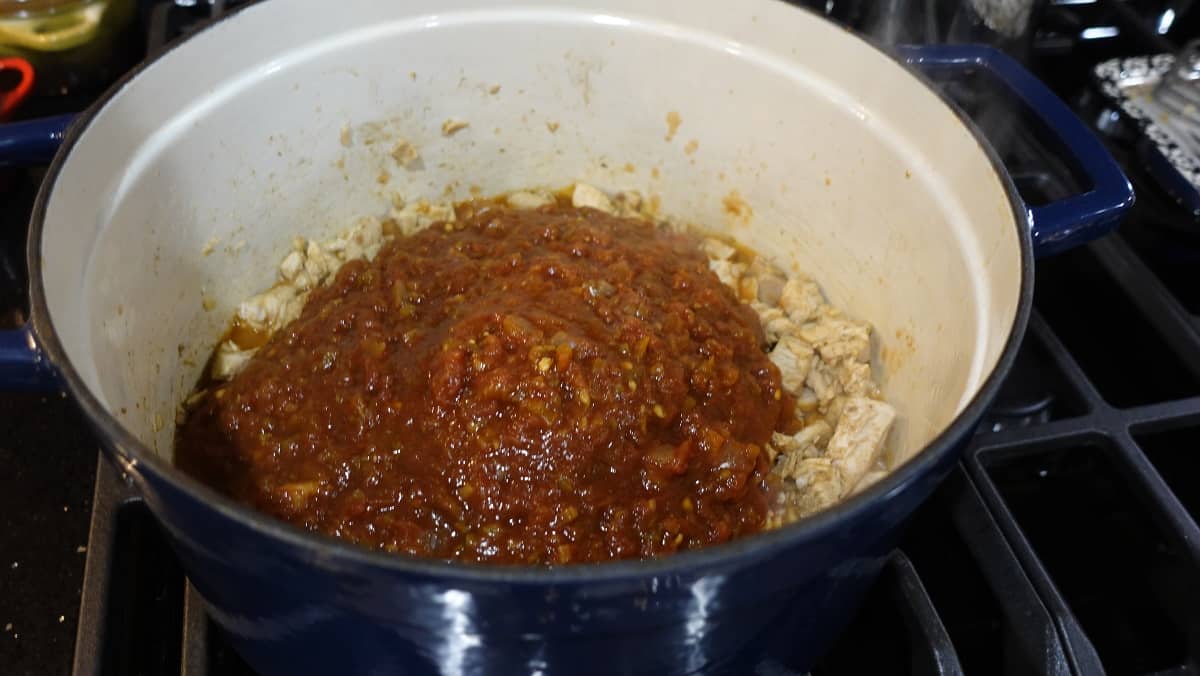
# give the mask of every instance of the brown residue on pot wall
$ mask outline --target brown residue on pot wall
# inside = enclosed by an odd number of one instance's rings
[[[749,204],[745,201],[737,190],[731,190],[727,195],[722,198],[722,203],[725,213],[737,222],[744,225],[748,224],[753,217],[753,210]]]
[[[667,142],[672,141],[682,121],[681,117],[677,111],[669,111],[666,116],[667,132],[665,139]]]
[[[901,369],[916,352],[915,340],[913,335],[908,329],[897,329],[894,333],[894,339],[881,346],[880,351],[880,360],[883,373],[894,373]]]

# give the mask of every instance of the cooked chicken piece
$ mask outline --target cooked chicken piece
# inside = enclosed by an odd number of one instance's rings
[[[327,253],[316,243],[299,238],[293,251],[288,254],[280,264],[279,273],[280,279],[302,292],[310,290],[322,284],[330,274],[336,271],[341,263],[337,258]]]
[[[628,190],[617,193],[612,199],[617,215],[624,217],[653,219],[653,210],[644,199],[641,193],[635,190]]]
[[[576,183],[572,193],[572,206],[577,208],[588,207],[610,214],[615,214],[615,209],[612,202],[605,193],[594,187],[584,183]]]
[[[799,493],[797,504],[803,514],[810,514],[831,505],[846,493],[846,485],[843,475],[829,458],[808,458],[800,461],[797,466],[794,478]]]
[[[517,209],[534,209],[555,203],[555,197],[547,191],[538,190],[534,191],[520,191],[509,194],[506,198],[506,203],[511,207]]]
[[[272,333],[297,317],[302,307],[302,299],[297,299],[297,290],[290,285],[280,284],[263,293],[254,296],[239,304],[236,314],[238,318],[254,331]]]
[[[783,479],[793,481],[797,475],[799,464],[804,458],[804,454],[797,452],[786,452],[781,449],[778,462],[774,467],[772,471]]]
[[[740,278],[745,269],[745,265],[741,263],[736,263],[724,260],[710,260],[708,264],[709,269],[715,273],[721,282],[733,288],[736,293]]]
[[[761,256],[757,256],[751,263],[747,270],[747,277],[755,278],[755,287],[756,293],[754,299],[769,306],[775,307],[779,305],[783,290],[787,280],[783,272],[768,262]]]
[[[863,396],[878,396],[878,387],[872,379],[871,367],[869,363],[849,361],[843,361],[837,369],[837,375],[842,391],[848,395]]]
[[[841,417],[846,400],[845,396],[838,394],[823,407],[824,413],[824,421],[833,428],[836,428]]]
[[[786,318],[785,313],[780,309],[757,301],[753,301],[748,304],[757,314],[764,325],[769,321],[781,318]]]
[[[822,316],[817,319],[801,325],[798,335],[815,347],[825,361],[829,363],[834,363],[844,359],[850,359],[860,362],[867,362],[870,357],[870,327],[864,323],[837,316]]]
[[[820,403],[818,398],[813,390],[806,386],[800,393],[796,394],[796,408],[798,412],[810,413],[818,409]]]
[[[769,510],[763,525],[764,530],[773,530],[794,522],[804,515],[793,505],[794,497],[791,493],[781,491],[774,505]]]
[[[800,432],[793,435],[785,435],[777,432],[773,434],[771,445],[780,452],[790,455],[798,455],[802,457],[812,457],[821,453],[821,449],[825,446],[832,434],[832,429],[825,421],[819,420],[803,428]]]
[[[833,434],[833,429],[823,421],[818,420],[806,426],[799,432],[793,436],[798,443],[824,447]]]
[[[241,349],[232,340],[226,340],[219,345],[214,356],[211,368],[211,377],[216,380],[228,380],[241,370],[257,351],[257,349]]]
[[[279,269],[280,278],[290,282],[295,280],[300,274],[304,272],[304,265],[306,257],[305,253],[302,248],[298,250],[294,250],[287,255],[280,264]]]
[[[305,248],[304,272],[314,281],[313,286],[323,283],[340,268],[341,262],[334,256],[328,253],[316,242],[308,241]]]
[[[744,302],[751,302],[756,300],[758,296],[758,278],[749,274],[744,274],[739,281],[737,291],[739,299]]]
[[[773,465],[779,456],[779,452],[769,443],[763,446],[763,450],[767,455],[769,464]]]
[[[757,297],[760,302],[766,303],[772,305],[778,305],[786,282],[782,277],[766,276],[759,276],[757,286]]]
[[[827,406],[840,392],[840,385],[830,367],[818,355],[814,355],[805,382],[807,386],[815,395],[820,406]]]
[[[861,397],[845,398],[842,419],[832,437],[827,437],[830,428],[822,422],[814,423],[792,437],[775,434],[771,443],[778,449],[779,456],[773,472],[794,484],[796,490],[784,493],[781,509],[784,513],[782,522],[823,509],[856,490],[861,490],[887,473],[878,466],[879,454],[895,416],[894,409],[882,402]],[[824,455],[812,452],[822,443],[822,437],[830,438]]]
[[[783,387],[790,393],[796,393],[801,391],[809,374],[810,368],[813,362],[813,348],[804,341],[794,336],[785,335],[780,337],[776,345],[768,355],[770,360],[779,368]]]
[[[825,301],[818,285],[813,281],[804,277],[798,277],[787,280],[780,293],[779,304],[793,321],[802,324],[816,317]]]
[[[896,417],[895,409],[887,403],[864,397],[849,397],[845,401],[838,424],[826,450],[826,455],[841,475],[845,487],[850,488],[858,484],[877,463],[889,431]]]
[[[787,317],[783,311],[776,307],[772,307],[756,302],[750,302],[751,306],[759,316],[764,331],[764,335],[768,343],[776,343],[783,335],[796,335],[799,327]]]
[[[422,201],[418,203],[418,210],[422,212],[428,225],[440,221],[453,222],[456,220],[456,213],[453,205],[446,203],[438,203],[432,204]]]
[[[765,446],[769,449],[768,456],[773,471],[781,473],[783,466],[796,461],[796,459],[802,456],[801,449],[793,445],[792,437],[777,432],[773,434],[772,442]],[[778,458],[778,465],[775,463]]]
[[[702,249],[710,260],[731,260],[736,253],[735,248],[715,238],[704,238],[702,245]]]
[[[401,235],[411,235],[438,221],[454,222],[456,217],[453,206],[448,204],[431,204],[423,200],[411,203],[404,203],[403,200],[395,199],[389,215],[396,224]]]
[[[382,243],[382,224],[380,219],[372,217],[362,217],[353,226],[322,246],[325,251],[333,254],[343,261],[348,261],[363,258],[370,259],[374,257]]]

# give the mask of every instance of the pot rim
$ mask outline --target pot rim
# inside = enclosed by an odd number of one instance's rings
[[[61,171],[73,147],[83,139],[93,118],[124,88],[158,63],[161,57],[195,35],[249,11],[261,11],[266,3],[256,2],[234,9],[189,35],[174,40],[154,58],[140,63],[116,82],[72,123],[40,186],[30,219],[26,252],[30,281],[30,325],[42,350],[97,433],[106,451],[113,454],[127,474],[150,474],[207,507],[257,533],[306,552],[310,561],[335,560],[390,572],[430,576],[449,581],[535,585],[650,578],[667,574],[710,569],[766,558],[791,547],[820,539],[904,490],[924,476],[972,432],[1014,362],[1031,314],[1034,274],[1029,214],[999,156],[969,117],[924,74],[899,59],[891,50],[860,34],[846,31],[855,40],[899,63],[917,84],[930,90],[959,118],[988,160],[1010,203],[1020,251],[1020,287],[1016,312],[998,360],[970,400],[945,429],[908,460],[866,490],[813,515],[777,529],[656,559],[615,561],[550,568],[494,565],[423,558],[368,549],[331,536],[312,532],[253,510],[182,472],[130,433],[92,393],[68,358],[51,321],[42,276],[42,236],[47,208]],[[827,21],[813,9],[791,6]]]

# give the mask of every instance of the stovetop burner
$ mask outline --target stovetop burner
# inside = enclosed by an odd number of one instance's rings
[[[1090,67],[1110,57],[1168,51],[1200,31],[1200,12],[1184,1],[1038,0],[1023,35],[996,39],[1023,60],[1086,120],[1094,122],[1136,186],[1139,201],[1116,234],[1076,251],[1037,262],[1034,317],[1015,367],[962,462],[916,518],[858,616],[814,674],[1187,674],[1200,672],[1200,453],[1200,226],[1150,178],[1133,152],[1129,135],[1090,87]],[[0,467],[13,468],[0,481],[0,669],[5,674],[179,674],[204,676],[252,674],[207,618],[154,520],[106,461],[97,462],[92,437],[68,400],[55,396],[0,394]],[[994,139],[1003,137],[1006,160],[1024,197],[1035,203],[1078,189],[1069,167],[1056,166],[1038,138],[1024,133],[978,85],[951,89]],[[40,173],[0,173],[0,318],[10,327],[24,318],[23,229]],[[241,2],[140,2],[148,55]],[[954,3],[813,1],[804,3],[860,30],[882,31],[879,8],[910,12]],[[893,25],[888,36],[900,39],[980,38],[978,25],[964,26],[942,8],[937,18]]]

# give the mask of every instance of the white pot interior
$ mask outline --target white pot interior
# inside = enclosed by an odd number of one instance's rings
[[[42,250],[44,282],[51,319],[74,366],[97,397],[139,438],[163,455],[170,455],[175,407],[192,387],[238,301],[269,286],[294,234],[324,238],[365,214],[383,215],[393,191],[410,198],[466,198],[472,185],[487,194],[534,185],[561,186],[580,179],[608,189],[635,189],[660,198],[663,212],[731,235],[782,265],[814,275],[834,303],[876,326],[875,368],[901,417],[890,442],[894,460],[909,457],[948,425],[996,364],[1016,314],[1020,283],[1019,241],[1010,202],[993,167],[956,115],[897,63],[830,23],[779,3],[607,0],[556,3],[540,0],[500,10],[482,1],[272,0],[205,31],[149,67],[104,106],[63,165],[47,210]],[[419,146],[424,166],[412,172],[394,167],[385,144],[365,145],[359,132],[372,123]],[[470,127],[446,139],[439,128],[448,117],[466,120]],[[749,204],[753,215],[729,213],[729,198]],[[339,136],[344,124],[356,131],[357,142],[345,148]],[[674,112],[680,125],[669,139],[667,117]]]

